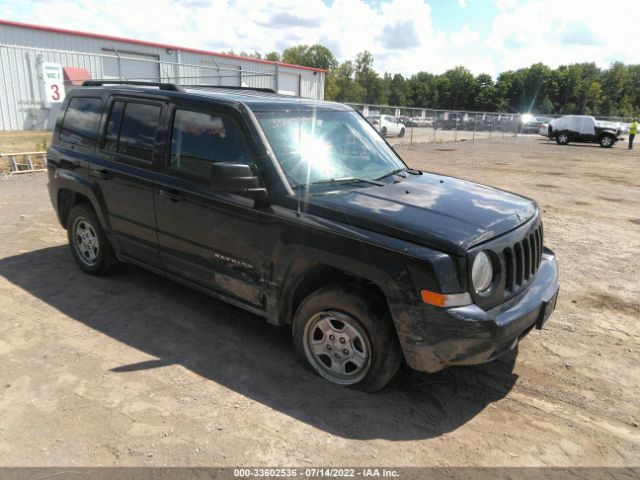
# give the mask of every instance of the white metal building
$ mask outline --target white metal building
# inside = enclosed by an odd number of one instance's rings
[[[115,79],[160,81],[184,84],[199,84],[269,88],[285,94],[317,99],[324,99],[325,70],[169,45],[8,21],[0,19],[0,130],[51,129],[66,89],[87,79]]]

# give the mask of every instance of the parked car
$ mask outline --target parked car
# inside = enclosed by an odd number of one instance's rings
[[[539,133],[542,126],[548,123],[551,119],[550,117],[536,116],[537,117],[532,117],[522,124],[520,130],[521,133],[526,134],[535,133],[535,134]]]
[[[539,126],[539,130],[538,132],[539,134],[549,138],[553,138],[551,136],[552,129],[552,125],[555,119],[551,119],[548,121],[543,123]]]
[[[619,122],[597,121],[593,116],[568,115],[552,121],[548,130],[549,137],[556,140],[559,145],[566,145],[571,142],[588,143],[598,143],[602,147],[609,148],[614,145],[616,141],[623,139],[620,136],[622,132],[621,126]]]
[[[438,118],[436,128],[443,130],[474,130],[475,116],[467,113],[459,112],[443,112],[438,115]]]
[[[542,328],[554,309],[558,290],[558,268],[554,254],[544,244],[541,210],[534,200],[501,190],[408,167],[368,123],[349,106],[243,89],[199,88],[160,83],[95,81],[70,89],[62,106],[47,155],[49,197],[60,222],[67,232],[71,254],[81,270],[95,276],[112,272],[119,262],[132,263],[264,317],[271,324],[291,327],[294,349],[314,372],[331,382],[370,391],[381,389],[395,374],[402,361],[419,371],[434,372],[449,366],[486,363],[512,350],[534,328]],[[102,308],[95,298],[85,299],[90,308]]]
[[[403,137],[406,131],[405,125],[398,119],[389,115],[381,115],[379,116],[368,116],[367,119],[381,134],[384,137],[392,135],[396,135],[400,137]]]
[[[401,116],[397,118],[398,122],[402,123],[405,127],[416,127],[418,126],[417,121],[416,121],[411,117],[403,116]]]

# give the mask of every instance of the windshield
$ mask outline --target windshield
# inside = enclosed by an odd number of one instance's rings
[[[257,112],[256,115],[282,168],[293,187],[302,185],[325,184],[347,179],[360,179],[365,186],[367,181],[374,181],[406,167],[385,142],[366,121],[355,112],[318,111],[298,112],[274,111],[276,112]]]

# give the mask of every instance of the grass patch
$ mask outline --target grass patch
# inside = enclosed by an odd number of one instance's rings
[[[45,151],[51,141],[52,132],[49,130],[30,130],[28,131],[0,131],[0,153],[13,153],[26,152]],[[10,167],[9,160],[2,158],[0,161],[0,172],[10,172]]]

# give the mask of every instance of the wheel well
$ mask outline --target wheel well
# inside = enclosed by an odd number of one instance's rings
[[[303,277],[298,283],[290,297],[289,306],[286,310],[286,323],[291,324],[296,311],[305,298],[314,292],[327,285],[334,283],[346,283],[357,286],[370,292],[381,301],[388,313],[389,311],[385,294],[379,286],[372,282],[336,268],[324,265],[316,265],[306,272]]]
[[[90,201],[86,196],[68,189],[60,189],[58,192],[57,202],[58,214],[62,226],[66,228],[68,216],[72,208],[76,205],[85,203],[91,205]]]

